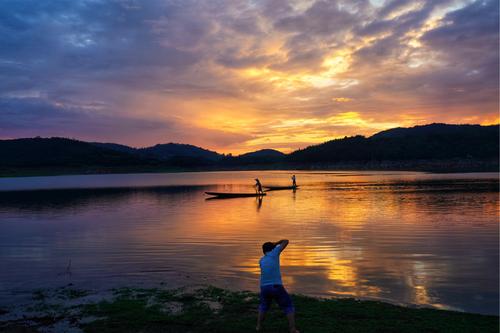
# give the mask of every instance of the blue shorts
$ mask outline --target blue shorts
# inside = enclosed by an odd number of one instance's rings
[[[283,285],[264,285],[266,286],[261,286],[259,311],[263,312],[267,312],[268,311],[274,298],[286,315],[295,311],[292,301],[289,295]]]

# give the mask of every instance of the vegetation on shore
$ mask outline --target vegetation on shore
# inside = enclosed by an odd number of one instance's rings
[[[147,167],[143,166],[127,167],[127,166],[111,168],[99,167],[43,167],[21,168],[0,168],[0,178],[7,177],[28,177],[49,176],[72,175],[120,174],[149,173],[205,172],[222,171],[250,171],[283,170],[324,171],[415,171],[441,173],[484,172],[498,172],[499,168],[499,160],[484,160],[456,159],[454,160],[436,160],[402,161],[352,162],[300,164],[289,165],[285,164],[252,165],[233,167],[202,167],[193,168],[171,167]]]
[[[316,169],[327,170],[412,170],[442,172],[498,171],[499,163],[499,126],[459,125],[433,124],[409,128],[396,128],[378,133],[370,137],[356,136],[337,139],[286,154],[270,149],[265,149],[237,156],[226,155],[191,145],[168,143],[145,148],[136,148],[110,143],[86,142],[63,138],[31,138],[8,140],[0,140],[0,176],[7,177],[12,176],[117,173],[236,170]]]
[[[5,332],[180,332],[255,332],[255,325],[259,295],[245,291],[230,291],[209,286],[194,288],[168,289],[162,288],[141,289],[137,288],[122,288],[99,293],[68,287],[50,290],[39,290],[33,293],[31,301],[25,304],[0,309],[0,331]],[[302,332],[492,332],[498,332],[499,317],[422,308],[408,308],[381,302],[350,299],[320,299],[297,295],[292,295],[297,311],[297,324]],[[264,324],[263,332],[287,332],[287,323],[285,317],[274,304]]]

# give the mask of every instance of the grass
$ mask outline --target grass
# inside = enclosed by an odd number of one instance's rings
[[[59,294],[62,298],[72,299],[76,299],[89,295],[90,293],[89,291],[81,289],[74,289],[62,288]]]
[[[54,313],[55,306],[47,306],[51,314],[40,313],[37,318],[27,318],[2,322],[0,316],[0,331],[19,332],[36,332],[48,329],[58,321],[64,320],[85,332],[147,332],[151,333],[162,332],[255,332],[258,301],[258,295],[250,292],[237,292],[211,287],[205,287],[197,289],[148,289],[128,288],[114,289],[110,298],[94,302],[84,302],[78,305],[70,302],[91,294],[87,291],[67,289],[55,291],[52,298],[46,290],[43,298],[36,299],[39,308],[43,309],[43,304],[55,299],[61,300],[59,313]],[[297,310],[297,327],[303,332],[429,332],[498,332],[499,317],[430,309],[419,309],[403,307],[375,301],[363,301],[352,299],[320,299],[297,295],[291,295]],[[272,333],[287,332],[287,320],[275,304],[266,318],[262,332]],[[66,308],[62,306],[65,302],[69,304]]]

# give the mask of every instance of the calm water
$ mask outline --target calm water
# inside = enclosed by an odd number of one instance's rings
[[[350,296],[388,300],[401,303],[427,305],[483,313],[498,314],[499,280],[499,183],[497,174],[434,174],[395,172],[296,172],[300,190],[271,192],[261,201],[251,198],[207,200],[204,191],[252,191],[252,179],[258,176],[265,185],[289,184],[290,172],[228,172],[42,177],[0,179],[0,297],[7,298],[9,293],[41,287],[60,286],[71,282],[80,287],[107,288],[119,285],[155,285],[163,281],[167,286],[204,283],[237,289],[258,290],[260,246],[264,241],[288,238],[292,242],[282,256],[284,282],[290,291],[319,296]]]

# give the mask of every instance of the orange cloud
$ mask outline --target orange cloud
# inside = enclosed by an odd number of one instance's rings
[[[33,45],[3,51],[1,64],[5,67],[4,88],[0,97],[2,132],[9,137],[36,135],[61,135],[92,140],[103,140],[141,146],[165,142],[191,143],[222,152],[239,153],[262,148],[275,148],[286,151],[340,137],[359,134],[368,135],[391,127],[419,125],[432,122],[498,124],[498,1],[455,1],[450,4],[420,1],[412,3],[380,1],[359,2],[297,1],[284,6],[272,2],[242,3],[219,1],[175,4],[175,16],[169,16],[169,5],[163,2],[144,4],[133,9],[119,5],[89,5],[84,14],[77,5],[58,7],[60,16],[69,15],[76,18],[74,24],[58,21],[57,27],[46,23],[54,18],[30,8],[6,7],[6,15],[19,18],[29,31],[36,31],[40,27],[53,27],[54,31],[42,31],[46,39],[41,40],[36,36],[12,33],[10,44],[15,45],[20,40],[27,40]],[[127,25],[86,14],[103,10],[110,13],[109,17],[127,19]],[[26,77],[34,78],[28,87],[23,86]],[[92,25],[101,27],[98,33],[92,30]],[[47,72],[55,80],[46,80]],[[26,48],[40,52],[23,52]]]

